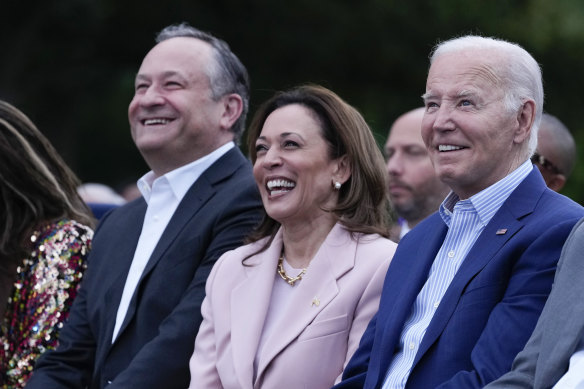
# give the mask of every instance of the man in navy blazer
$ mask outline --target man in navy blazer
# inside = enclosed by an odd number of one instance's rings
[[[424,99],[426,110],[422,124],[422,135],[437,174],[451,188],[439,211],[419,224],[401,240],[386,276],[378,312],[370,322],[358,349],[348,364],[338,388],[480,388],[509,370],[514,357],[523,347],[533,330],[550,290],[562,246],[571,229],[584,212],[579,205],[547,188],[540,173],[529,161],[537,142],[537,131],[542,112],[543,90],[540,70],[536,61],[518,45],[491,38],[468,36],[447,41],[437,46],[432,55]]]
[[[60,344],[56,350],[45,353],[38,362],[27,388],[124,388],[186,388],[189,383],[189,359],[193,351],[195,338],[202,319],[200,312],[206,279],[216,259],[223,253],[238,246],[258,221],[261,204],[249,162],[234,144],[244,127],[249,97],[248,75],[244,67],[225,43],[208,34],[184,24],[165,28],[158,36],[157,43],[144,59],[136,78],[135,95],[129,107],[129,118],[133,140],[151,169],[138,183],[143,197],[106,214],[96,231],[86,276],[71,311],[69,320],[59,336]]]

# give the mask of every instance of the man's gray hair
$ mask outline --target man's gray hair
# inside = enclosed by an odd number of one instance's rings
[[[530,157],[537,147],[537,135],[542,115],[544,99],[542,76],[540,67],[536,60],[524,49],[520,45],[496,38],[469,35],[452,39],[438,44],[430,55],[430,65],[439,55],[465,50],[494,51],[501,55],[502,61],[498,61],[492,71],[503,81],[502,86],[505,93],[505,106],[511,112],[517,112],[526,100],[531,99],[535,102],[535,119],[532,126],[527,148]]]
[[[209,78],[212,97],[215,101],[226,95],[233,93],[237,94],[241,97],[243,104],[242,112],[240,116],[233,125],[231,129],[234,134],[234,139],[238,144],[245,127],[246,117],[249,109],[250,89],[249,77],[246,69],[239,59],[231,50],[228,44],[224,41],[206,32],[197,29],[186,23],[168,26],[156,35],[156,43],[177,37],[192,37],[206,42],[211,45],[214,50],[215,61],[210,66],[206,72]]]

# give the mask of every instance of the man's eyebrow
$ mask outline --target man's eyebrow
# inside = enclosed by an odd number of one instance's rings
[[[184,78],[184,76],[180,73],[176,71],[170,70],[169,71],[165,71],[161,73],[162,78],[167,78],[176,76],[177,77],[185,79]],[[135,78],[137,80],[148,80],[156,76],[152,75],[151,75],[143,73],[138,73]]]
[[[432,91],[424,93],[421,97],[424,101],[428,101],[427,100],[436,98],[436,93],[435,95]]]
[[[462,90],[453,95],[452,98],[457,99],[464,98],[473,97],[477,96],[477,91],[469,89],[467,90]],[[425,93],[421,96],[422,98],[425,102],[429,100],[435,99],[439,96],[438,95],[430,91]]]
[[[456,94],[455,97],[456,98],[473,97],[477,95],[477,92],[473,90],[462,90]]]

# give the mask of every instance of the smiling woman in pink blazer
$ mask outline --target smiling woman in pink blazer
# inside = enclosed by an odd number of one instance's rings
[[[267,214],[247,245],[226,253],[218,260],[207,281],[206,296],[202,306],[203,320],[195,344],[195,350],[190,362],[191,380],[190,388],[244,388],[329,388],[339,380],[344,367],[357,347],[362,334],[377,309],[385,273],[395,250],[395,244],[388,240],[389,222],[386,177],[383,159],[370,130],[360,114],[331,91],[319,86],[303,86],[276,95],[258,109],[250,127],[249,143],[255,176]]]

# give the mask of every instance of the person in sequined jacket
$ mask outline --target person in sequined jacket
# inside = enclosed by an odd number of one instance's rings
[[[0,221],[0,317],[0,388],[23,388],[30,375],[36,360],[45,350],[56,347],[59,331],[67,317],[85,268],[93,234],[93,220],[90,212],[76,192],[78,181],[74,174],[67,166],[47,139],[21,111],[6,102],[0,101]]]

